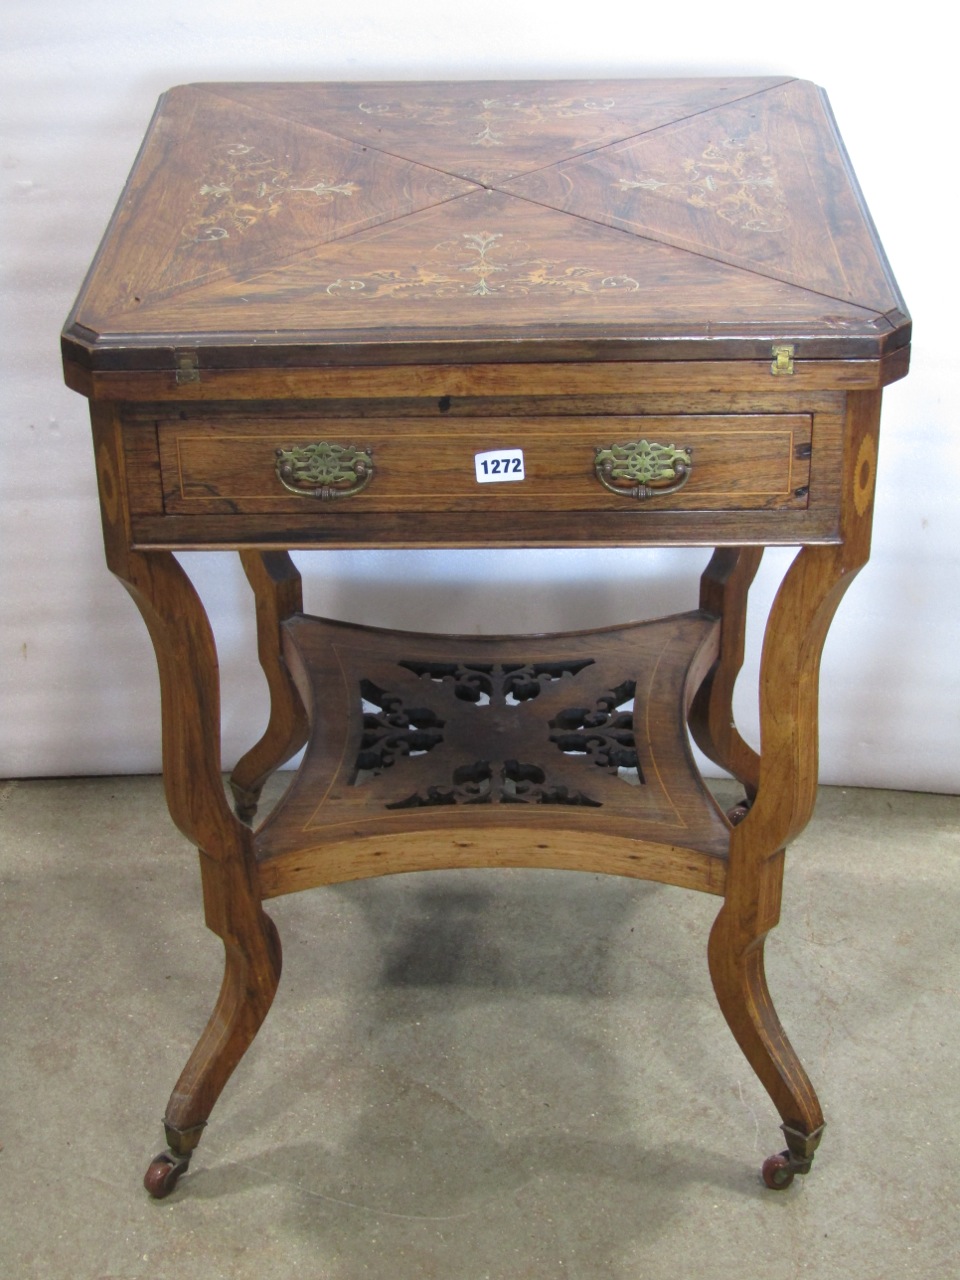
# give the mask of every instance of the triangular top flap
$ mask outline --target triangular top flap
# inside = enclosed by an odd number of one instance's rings
[[[557,208],[883,313],[900,304],[818,89],[808,82],[795,81],[659,128],[642,136],[505,183],[507,190]]]
[[[166,95],[120,206],[93,275],[82,298],[82,322],[93,327],[135,313],[158,298],[168,298],[214,280],[228,281],[259,265],[289,261],[321,244],[477,189],[475,185],[434,169],[378,152],[313,127],[283,119],[188,86]]]
[[[321,127],[343,137],[490,186],[507,179],[752,95],[784,82],[785,77],[719,78],[606,81],[448,82],[409,82],[298,84],[214,84],[205,87],[233,101],[288,120]]]

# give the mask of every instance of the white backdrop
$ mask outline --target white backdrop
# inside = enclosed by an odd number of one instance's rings
[[[960,608],[958,380],[951,346],[958,279],[955,253],[957,180],[951,129],[953,52],[926,2],[896,12],[811,0],[793,12],[765,3],[656,5],[591,0],[493,0],[462,6],[450,0],[300,0],[131,3],[127,0],[5,0],[0,85],[3,210],[3,422],[0,431],[0,689],[0,777],[154,770],[160,766],[158,701],[152,651],[137,611],[103,564],[85,401],[62,387],[57,341],[60,328],[117,197],[160,91],[190,80],[536,78],[698,74],[794,74],[824,84],[915,322],[913,372],[886,392],[873,559],[849,591],[828,640],[822,679],[822,777],[828,782],[960,791]],[[460,632],[540,630],[597,625],[694,604],[703,553],[621,551],[597,554],[558,552],[331,552],[299,557],[310,576],[309,608],[356,621]],[[255,660],[248,590],[232,557],[194,554],[190,559],[216,625],[226,686],[225,759],[229,764],[261,730],[267,704]],[[754,698],[759,626],[789,553],[769,553],[755,592],[751,644],[737,707],[746,735],[756,740]]]

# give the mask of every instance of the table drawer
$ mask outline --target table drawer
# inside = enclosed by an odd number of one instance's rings
[[[807,507],[811,449],[811,416],[807,414],[698,415],[447,419],[425,418],[198,419],[158,422],[164,509],[168,514],[277,514],[333,511],[406,512],[613,511],[644,506],[667,510],[799,510]]]

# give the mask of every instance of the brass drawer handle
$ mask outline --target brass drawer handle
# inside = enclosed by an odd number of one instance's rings
[[[677,493],[687,482],[692,472],[692,450],[640,440],[596,450],[594,465],[597,478],[604,487],[616,495],[640,500]]]
[[[280,483],[290,492],[299,496],[330,500],[353,497],[363,491],[373,478],[373,463],[370,451],[348,446],[320,442],[303,447],[276,450],[275,470]]]

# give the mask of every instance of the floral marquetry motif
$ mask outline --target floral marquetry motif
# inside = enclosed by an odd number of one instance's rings
[[[444,103],[407,100],[380,103],[362,102],[358,104],[358,110],[379,120],[391,120],[431,127],[441,127],[455,136],[457,131],[462,131],[463,140],[473,147],[503,147],[520,136],[527,136],[551,119],[563,120],[613,111],[617,104],[613,97],[556,97],[538,101],[531,98],[506,97],[484,97],[472,103]]]
[[[640,286],[638,280],[626,274],[612,274],[581,262],[566,262],[539,256],[529,243],[493,231],[464,232],[458,237],[435,245],[423,262],[412,269],[383,269],[365,276],[331,281],[322,292],[331,298],[347,293],[362,294],[367,298],[416,301],[431,298],[475,297],[484,298],[499,295],[519,297],[534,293],[553,291],[570,295],[582,295],[601,290],[637,291]]]
[[[262,218],[274,215],[284,200],[300,198],[327,204],[338,197],[350,197],[360,189],[355,182],[330,180],[329,176],[316,179],[313,173],[297,178],[287,166],[247,144],[237,142],[225,146],[212,161],[206,177],[199,185],[194,202],[198,212],[186,224],[183,235],[196,243],[225,239],[245,232]]]
[[[724,137],[707,145],[698,157],[680,159],[678,176],[672,181],[651,176],[618,179],[620,191],[648,191],[662,198],[679,198],[693,208],[707,210],[742,230],[771,233],[785,229],[789,217],[786,198],[774,161],[763,139],[756,133],[738,137]]]

